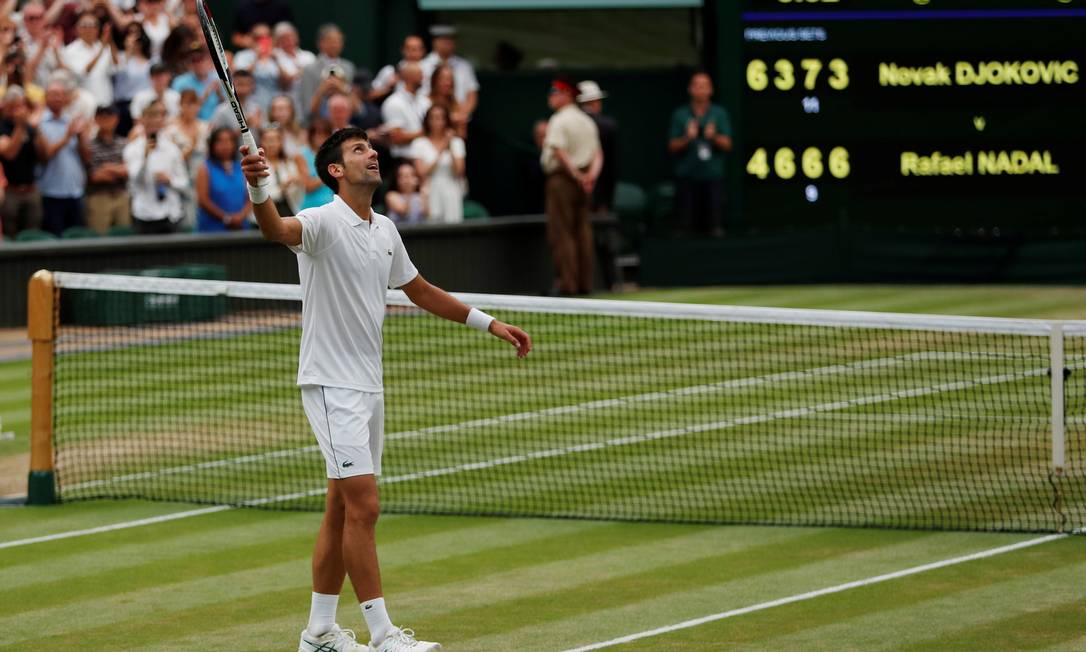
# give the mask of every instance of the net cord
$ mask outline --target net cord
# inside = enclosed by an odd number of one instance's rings
[[[1028,335],[1051,337],[1053,322],[1042,320],[850,311],[687,304],[614,300],[554,298],[452,292],[454,296],[472,306],[485,309],[578,315],[619,316],[771,324],[983,333]],[[57,272],[53,279],[58,287],[71,289],[171,294],[195,296],[223,296],[246,299],[302,301],[302,291],[300,285],[226,281],[200,280]],[[1062,325],[1063,336],[1086,336],[1086,321],[1064,321]],[[388,290],[387,305],[407,307],[414,305],[401,290]]]

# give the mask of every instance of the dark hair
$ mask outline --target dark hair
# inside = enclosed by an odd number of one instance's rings
[[[402,167],[406,166],[417,173],[417,171],[412,163],[406,160],[401,160],[396,166],[393,172],[389,190],[402,193],[399,182],[399,172]],[[416,187],[416,192],[419,190]]]
[[[334,132],[320,147],[315,158],[315,165],[319,176],[323,183],[335,192],[339,190],[339,181],[328,172],[328,166],[332,164],[343,164],[342,144],[350,140],[361,139],[368,143],[368,137],[365,130],[357,127],[347,127]]]
[[[216,127],[209,135],[207,143],[207,154],[209,160],[218,160],[215,156],[214,149],[214,145],[220,135],[225,131],[230,134],[234,141],[233,155],[232,160],[237,160],[238,153],[237,148],[239,140],[237,130],[227,127]]]
[[[165,64],[161,62],[156,62],[155,64],[151,65],[149,71],[149,75],[153,77],[160,74],[170,74],[171,72],[170,68]]]
[[[123,47],[124,39],[128,32],[134,30],[138,30],[137,43],[142,56],[149,59],[151,54],[151,42],[149,37],[140,23],[134,21],[127,26],[121,38],[121,42],[117,45]]]
[[[331,134],[333,130],[330,122],[328,119],[321,117],[313,117],[306,131],[308,139],[311,139],[319,130]]]
[[[234,79],[245,78],[253,79],[252,73],[247,69],[240,69],[231,73]]]
[[[423,134],[428,137],[431,135],[430,126],[430,119],[434,110],[443,110],[445,115],[446,129],[451,128],[450,119],[450,112],[448,107],[443,104],[433,104],[426,112],[423,119]]]

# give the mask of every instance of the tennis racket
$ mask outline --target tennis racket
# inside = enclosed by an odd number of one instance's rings
[[[257,145],[245,118],[242,105],[238,99],[229,72],[227,57],[218,31],[211,16],[206,0],[197,0],[196,7],[202,30],[216,71],[226,98],[232,109],[240,129],[240,138],[243,145],[247,146],[250,153],[257,153]],[[271,180],[267,177],[261,177],[258,181],[258,186],[267,186]]]

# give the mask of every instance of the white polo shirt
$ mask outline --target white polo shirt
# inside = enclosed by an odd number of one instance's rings
[[[479,91],[479,84],[473,66],[465,59],[456,55],[451,56],[448,60],[442,61],[436,52],[430,52],[420,63],[423,73],[424,80],[419,94],[428,96],[430,92],[432,75],[437,66],[443,63],[447,65],[452,69],[454,80],[454,97],[459,104],[465,102],[470,92]]]
[[[337,194],[331,203],[301,211],[297,216],[302,225],[302,244],[291,248],[297,255],[303,298],[302,332],[297,383],[301,385],[320,385],[369,392],[383,392],[382,363],[382,328],[386,307],[386,289],[401,287],[418,276],[392,220],[373,212],[370,221],[362,220]]]
[[[420,94],[412,94],[404,88],[393,92],[385,101],[381,107],[383,122],[388,129],[400,128],[407,132],[416,132],[423,129],[423,119],[431,104],[429,98]],[[390,147],[391,155],[397,158],[406,158],[410,156],[410,143],[402,145],[394,145]]]

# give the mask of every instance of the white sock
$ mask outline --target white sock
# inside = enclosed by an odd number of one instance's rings
[[[330,631],[335,624],[339,595],[328,595],[314,592],[311,599],[311,610],[307,630],[313,636],[320,636]]]
[[[370,633],[372,643],[377,644],[381,643],[387,635],[394,627],[388,615],[383,597],[374,599],[359,604]]]

